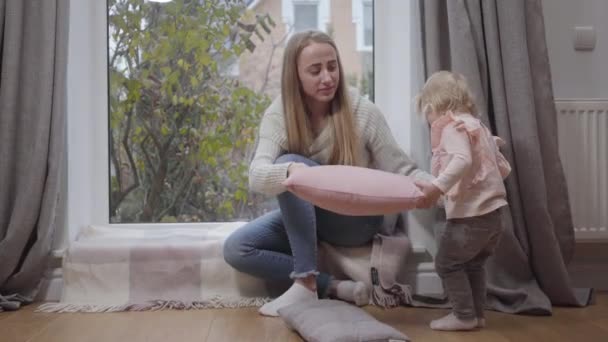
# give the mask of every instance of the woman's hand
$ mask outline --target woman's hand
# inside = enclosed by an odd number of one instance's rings
[[[430,182],[421,180],[416,180],[415,184],[423,194],[424,198],[420,200],[416,207],[419,208],[429,208],[437,204],[438,200],[442,194],[442,192],[440,189]]]

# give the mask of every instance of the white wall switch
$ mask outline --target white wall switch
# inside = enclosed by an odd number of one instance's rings
[[[596,43],[596,36],[594,27],[590,26],[575,26],[574,29],[574,46],[575,50],[580,51],[585,51],[594,50]]]

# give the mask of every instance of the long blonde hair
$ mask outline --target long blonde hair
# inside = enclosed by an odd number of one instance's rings
[[[331,112],[328,118],[328,123],[332,134],[333,148],[329,163],[344,165],[358,165],[358,137],[355,125],[355,121],[345,82],[345,76],[336,45],[332,38],[320,31],[304,31],[293,35],[288,42],[284,51],[281,83],[283,108],[286,124],[289,152],[309,156],[309,149],[314,139],[310,119],[306,111],[306,106],[297,67],[298,58],[303,49],[312,43],[323,43],[331,45],[336,53],[340,77],[335,96],[331,104]]]
[[[473,95],[464,76],[458,73],[447,71],[440,71],[431,75],[416,98],[416,109],[418,113],[425,114],[431,112],[435,112],[442,115],[447,111],[468,113],[477,116],[478,114]]]

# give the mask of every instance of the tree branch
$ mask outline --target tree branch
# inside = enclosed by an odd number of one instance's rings
[[[129,145],[129,136],[131,132],[132,128],[132,118],[133,114],[132,112],[128,114],[127,125],[125,135],[123,136],[122,143],[128,158],[129,164],[133,172],[134,178],[134,183],[137,187],[140,183],[139,179],[139,175],[137,171],[137,167],[135,163],[131,149]]]
[[[117,154],[115,150],[113,134],[109,133],[110,145],[110,154],[113,164],[116,175],[118,186],[118,191],[122,191],[122,175],[121,175],[119,167],[120,167],[120,163],[117,157]]]
[[[142,142],[140,145],[141,148],[147,163],[150,167],[148,169],[152,170],[152,176],[154,176],[154,170],[152,166],[153,164],[153,162],[147,149],[146,148],[146,144],[148,140],[150,137],[149,133],[142,141]]]
[[[269,81],[270,75],[270,69],[272,65],[272,63],[276,50],[287,38],[293,29],[293,27],[289,26],[287,31],[283,37],[277,42],[275,44],[274,39],[271,34],[270,37],[272,46],[269,60],[268,60],[264,77],[264,81],[259,91],[259,93],[264,93],[264,92]]]
[[[189,174],[186,178],[186,179],[179,188],[179,189],[175,194],[172,199],[170,205],[165,208],[165,209],[161,211],[161,213],[156,216],[155,221],[159,221],[168,212],[176,206],[177,200],[181,198],[188,186],[191,182],[194,176],[194,171],[190,170]]]

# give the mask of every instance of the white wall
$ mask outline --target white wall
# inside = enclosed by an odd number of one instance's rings
[[[543,4],[544,19],[553,81],[554,95],[556,99],[608,99],[608,22],[606,18],[608,14],[608,0],[545,0]],[[608,254],[605,243],[590,243],[578,242],[573,259],[568,266],[569,273],[574,287],[591,287],[597,290],[608,290]],[[574,26],[594,26],[596,33],[596,46],[594,50],[588,51],[575,51],[574,46]]]
[[[608,98],[608,0],[547,0],[542,2],[545,19],[546,34],[552,73],[554,92],[554,96],[559,99],[570,98]],[[596,33],[596,49],[591,51],[575,51],[573,43],[575,26],[594,26]]]

